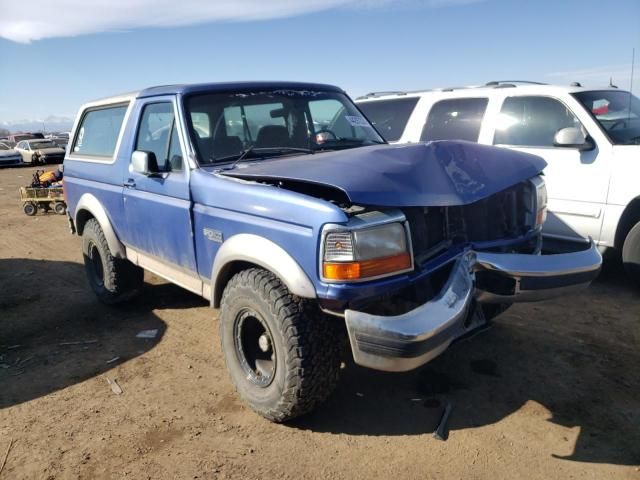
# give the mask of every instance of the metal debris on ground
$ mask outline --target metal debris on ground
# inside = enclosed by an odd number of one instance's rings
[[[106,361],[107,365],[108,364],[115,362],[121,358],[118,356],[112,358],[111,359]]]
[[[437,428],[433,434],[433,437],[438,440],[445,441],[448,437],[448,427],[447,423],[452,410],[452,406],[450,402],[447,403],[440,421]]]
[[[5,455],[2,463],[0,466],[0,476],[2,472],[3,471],[7,461],[9,454],[14,442],[13,437],[10,441],[10,442]]]
[[[158,329],[150,329],[148,330],[143,330],[139,332],[136,336],[136,338],[152,339],[156,337],[158,333]]]
[[[81,345],[85,345],[94,344],[98,342],[98,340],[87,340],[85,341],[80,341],[62,342],[58,344],[61,346],[68,346]]]
[[[107,381],[107,382],[110,386],[113,393],[117,395],[119,395],[123,393],[123,392],[122,388],[118,385],[117,381],[114,379],[113,380],[107,377],[105,377]]]

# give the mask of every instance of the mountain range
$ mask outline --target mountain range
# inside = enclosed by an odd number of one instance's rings
[[[69,131],[72,127],[74,119],[70,117],[53,115],[50,115],[43,119],[28,119],[12,121],[0,121],[0,129],[5,129],[11,132],[54,132]]]

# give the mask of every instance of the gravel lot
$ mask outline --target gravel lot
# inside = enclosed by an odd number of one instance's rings
[[[541,304],[516,306],[497,319],[491,329],[453,347],[425,368],[405,374],[384,374],[347,364],[338,390],[320,410],[290,425],[273,425],[247,410],[236,397],[225,370],[218,341],[216,313],[206,301],[148,274],[144,295],[129,305],[109,309],[96,301],[85,280],[79,238],[69,235],[65,218],[54,214],[23,215],[16,190],[30,180],[33,168],[0,169],[0,466],[11,443],[0,479],[107,478],[199,479],[220,478],[320,478],[351,479],[401,478],[528,479],[640,479],[640,289],[628,283],[614,258],[608,261],[599,279],[583,294]],[[431,436],[446,401],[453,403],[449,439],[442,443]],[[136,338],[140,330],[158,329],[155,339]],[[124,392],[116,396],[106,379],[115,380]]]

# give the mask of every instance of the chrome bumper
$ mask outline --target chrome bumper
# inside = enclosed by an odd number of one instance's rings
[[[354,359],[357,364],[374,369],[388,371],[407,371],[418,367],[439,355],[457,338],[483,325],[483,315],[473,315],[471,308],[474,303],[505,303],[538,301],[569,293],[588,286],[599,273],[602,257],[592,241],[589,249],[579,252],[551,255],[505,254],[468,251],[457,259],[448,279],[438,295],[430,301],[407,313],[395,316],[380,316],[352,310],[345,310],[345,319]]]

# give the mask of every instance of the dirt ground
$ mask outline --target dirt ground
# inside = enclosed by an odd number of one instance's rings
[[[338,390],[320,410],[289,425],[274,425],[247,410],[235,395],[221,357],[215,312],[204,300],[147,273],[145,294],[128,306],[110,308],[97,303],[85,280],[79,239],[68,234],[66,218],[53,214],[23,215],[16,190],[30,180],[32,168],[0,169],[0,466],[11,444],[0,479],[129,478],[141,479],[284,478],[375,479],[379,478],[462,479],[640,479],[640,288],[629,283],[615,259],[608,260],[599,279],[585,293],[545,303],[516,306],[497,319],[492,329],[455,345],[425,368],[405,374],[386,374],[347,364]],[[436,441],[431,435],[446,402],[452,403],[448,441]],[[136,338],[138,332],[156,329],[155,339]],[[115,380],[124,393],[114,394],[107,380]]]

